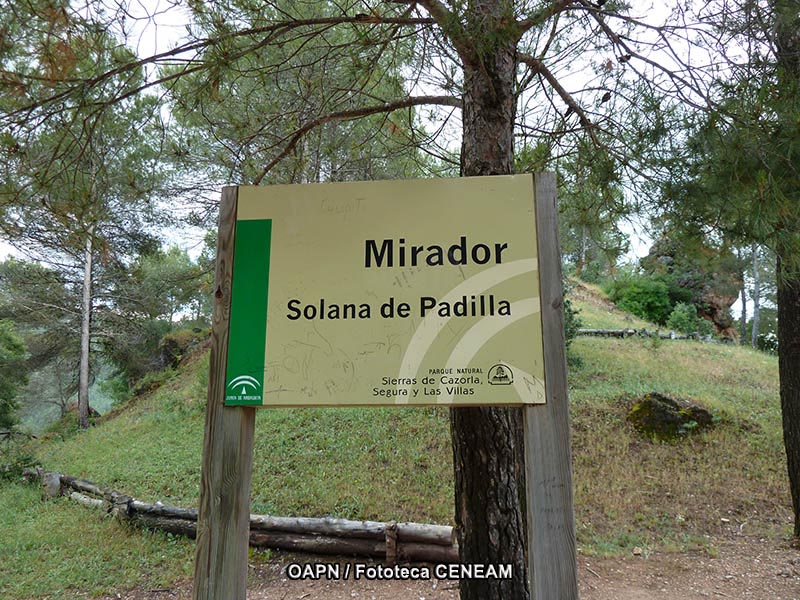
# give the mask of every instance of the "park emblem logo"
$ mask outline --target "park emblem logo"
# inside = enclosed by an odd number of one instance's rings
[[[256,390],[263,388],[261,382],[254,377],[247,375],[239,375],[228,382],[227,387],[230,391],[226,396],[226,401],[249,401],[262,400],[262,394]]]
[[[514,381],[513,372],[508,365],[500,364],[496,364],[489,369],[488,378],[489,385],[511,385]]]

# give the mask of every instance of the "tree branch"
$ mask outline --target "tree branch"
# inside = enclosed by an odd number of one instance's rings
[[[174,58],[186,53],[199,51],[236,38],[269,34],[270,41],[274,38],[304,27],[325,26],[344,24],[363,24],[402,25],[415,26],[436,24],[437,20],[429,18],[386,17],[355,15],[357,16],[327,17],[283,21],[259,27],[245,29],[180,45],[173,49],[127,63],[88,79],[66,79],[61,82],[69,85],[68,89],[4,114],[2,122],[9,125],[14,117],[22,117],[39,107],[63,100],[80,89],[85,92],[114,77],[135,71],[145,66],[158,64],[170,58]],[[148,82],[124,93],[121,98],[126,98],[154,85],[178,78],[186,73],[202,69],[203,65],[190,68],[152,82]],[[4,74],[20,76],[19,74],[4,72]],[[264,45],[263,40],[258,46]]]
[[[541,25],[552,17],[566,10],[570,5],[575,3],[577,0],[556,0],[549,6],[545,7],[532,16],[519,22],[520,36],[524,33],[533,28]]]
[[[375,114],[387,113],[406,108],[423,105],[441,105],[461,108],[461,100],[450,96],[420,96],[418,97],[411,97],[395,102],[387,102],[383,104],[342,111],[321,116],[307,122],[288,137],[288,141],[282,151],[271,161],[267,165],[251,183],[257,186],[269,172],[273,168],[292,151],[305,134],[319,126],[330,122],[351,120]]]
[[[473,65],[478,63],[478,56],[474,45],[470,39],[456,15],[452,12],[439,0],[416,0],[417,4],[425,8],[442,31],[451,41],[459,56],[465,64],[469,64]],[[389,1],[404,3],[410,3],[409,0],[391,0]]]
[[[656,61],[645,56],[633,49],[622,37],[612,30],[604,18],[604,13],[587,0],[578,0],[595,21],[612,43],[623,50],[626,63],[634,57],[658,71],[662,72],[669,78],[677,83],[676,88],[687,104],[695,108],[704,110],[713,105],[711,99],[696,84]],[[684,93],[687,88],[703,99],[704,104],[697,103]],[[664,36],[660,28],[654,27],[647,27],[656,31],[663,40]],[[677,53],[670,48],[670,54],[677,59]]]
[[[524,63],[530,67],[533,71],[542,75],[572,111],[576,113],[583,127],[595,143],[599,143],[596,137],[593,125],[582,108],[562,85],[549,69],[545,66],[543,62],[531,55],[524,53],[518,53],[517,57],[519,61]]]

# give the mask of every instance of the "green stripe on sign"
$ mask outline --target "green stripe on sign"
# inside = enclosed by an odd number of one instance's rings
[[[229,406],[259,405],[263,403],[267,322],[267,311],[272,219],[237,221],[235,234],[231,307],[229,325],[229,337],[225,404]]]

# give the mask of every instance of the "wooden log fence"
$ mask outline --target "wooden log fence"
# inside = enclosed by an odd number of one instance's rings
[[[638,337],[657,337],[661,339],[687,340],[691,339],[710,342],[717,341],[711,336],[701,336],[698,334],[678,334],[673,331],[668,332],[650,331],[644,328],[639,330],[635,329],[579,329],[577,335],[601,337],[615,337],[619,338]]]
[[[321,554],[383,558],[391,565],[399,561],[418,562],[458,563],[458,549],[452,526],[403,522],[359,521],[333,518],[285,517],[250,514],[249,546]],[[91,508],[103,510],[121,520],[147,528],[195,538],[197,530],[197,510],[156,503],[146,503],[104,486],[64,474],[37,469],[27,469],[24,474],[25,480],[41,482],[43,499],[66,496],[78,503]]]

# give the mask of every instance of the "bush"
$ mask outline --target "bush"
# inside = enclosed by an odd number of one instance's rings
[[[566,280],[564,280],[563,287],[563,312],[565,340],[565,345],[568,351],[572,342],[578,334],[578,330],[584,325],[579,316],[579,310],[573,307],[569,295],[574,287]]]
[[[676,332],[687,334],[694,333],[697,329],[698,322],[697,311],[693,305],[685,303],[679,303],[672,312],[669,317],[666,324],[668,328]]]
[[[758,335],[757,343],[758,349],[771,354],[778,354],[778,336],[773,332],[768,332],[763,334]]]
[[[26,437],[12,432],[4,432],[4,435],[0,436],[0,481],[6,480],[11,481],[19,480],[22,476],[23,470],[34,466],[36,462],[35,458],[26,447],[24,443],[16,437]]]
[[[563,281],[563,322],[564,328],[566,353],[568,364],[573,367],[579,367],[582,363],[581,359],[571,349],[571,344],[577,335],[579,329],[584,325],[579,316],[579,310],[573,307],[569,295],[574,287],[566,280]]]
[[[651,322],[664,325],[672,310],[668,287],[664,281],[639,274],[628,274],[610,282],[603,288],[609,297],[619,308]]]
[[[697,332],[701,337],[706,337],[715,335],[716,331],[714,327],[710,321],[706,319],[698,317],[698,321]]]
[[[674,331],[688,335],[696,333],[700,336],[706,336],[713,335],[714,329],[710,322],[697,316],[697,311],[694,305],[685,303],[679,303],[670,315],[666,323],[667,327]]]

